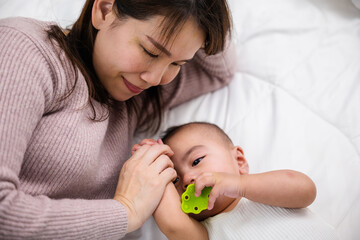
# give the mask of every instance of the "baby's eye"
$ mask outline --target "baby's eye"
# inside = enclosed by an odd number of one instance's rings
[[[175,177],[177,178],[173,181],[173,184],[175,184],[179,181],[179,177]]]
[[[200,161],[205,157],[199,157],[201,158],[197,158],[192,164],[192,166],[195,166],[200,163]]]

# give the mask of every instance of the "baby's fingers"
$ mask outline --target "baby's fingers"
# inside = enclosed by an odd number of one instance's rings
[[[216,200],[219,196],[220,194],[218,188],[215,186],[214,186],[210,193],[208,203],[208,210],[211,210],[214,206],[214,204]]]
[[[141,146],[139,144],[135,144],[132,148],[131,151],[131,155],[133,155]]]
[[[203,173],[198,176],[195,181],[195,196],[200,196],[203,188],[206,187],[212,187],[212,189],[209,196],[208,205],[208,210],[212,209],[216,200],[219,196],[221,194],[220,189],[221,191],[221,186],[219,186],[218,182],[219,174],[210,172],[208,173]]]
[[[156,141],[153,139],[144,139],[139,143],[134,145],[131,150],[131,155],[133,155],[141,146],[148,145],[153,146],[151,145],[158,144],[162,144],[164,143],[160,139]]]
[[[213,173],[203,173],[198,177],[196,178],[195,183],[195,196],[198,197],[200,196],[202,191],[204,187],[211,187],[215,185],[215,179],[213,175]]]
[[[139,144],[141,145],[139,146],[146,145],[150,145],[150,146],[158,143],[157,142],[157,141],[153,139],[143,139]]]

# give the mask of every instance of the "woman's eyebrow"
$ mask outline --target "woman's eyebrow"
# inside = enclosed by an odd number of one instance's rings
[[[146,36],[151,43],[157,48],[168,56],[170,57],[171,55],[171,53],[163,46],[158,42],[149,36],[147,34]]]

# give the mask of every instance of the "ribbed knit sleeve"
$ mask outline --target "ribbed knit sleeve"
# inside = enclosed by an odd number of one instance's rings
[[[217,53],[219,54],[209,56],[205,54],[204,50],[200,49],[191,61],[183,66],[175,80],[164,86],[164,100],[166,108],[170,108],[206,93],[211,92],[227,85],[233,78],[236,68],[236,63],[237,63],[235,47],[231,40],[229,38],[223,52]]]
[[[51,162],[47,160],[54,156],[56,152],[48,152],[41,159],[34,157],[28,148],[30,143],[34,138],[34,131],[41,131],[40,121],[47,120],[49,111],[58,111],[54,107],[57,95],[56,90],[62,84],[55,75],[55,68],[60,68],[61,64],[52,59],[56,55],[46,54],[46,50],[36,43],[35,39],[1,21],[0,22],[0,239],[119,239],[125,234],[127,227],[127,216],[125,208],[116,201],[111,199],[101,200],[71,199],[66,197],[65,190],[62,197],[60,191],[56,196],[56,188],[49,190],[50,186],[55,186],[48,176],[58,174],[54,181],[60,179],[57,188],[71,189],[71,186],[64,186],[64,182],[71,179],[74,175],[64,172],[59,173],[60,169],[53,166],[64,166],[58,160],[67,155],[66,151],[58,155],[55,161]],[[20,176],[25,176],[24,168],[25,164],[33,172],[27,183],[37,190],[35,194],[30,194],[31,189],[23,186]],[[49,127],[44,132],[49,135],[55,134],[57,128],[62,127],[62,123]],[[55,136],[59,139],[59,148],[65,141],[75,138],[66,134],[62,136]],[[53,192],[54,198],[40,193],[47,191]],[[26,158],[37,163],[39,167],[32,168],[33,162],[25,162]],[[45,144],[37,145],[37,149],[49,147]],[[49,175],[39,173],[47,168]],[[76,163],[77,159],[75,157],[69,160]],[[92,186],[88,186],[89,192]],[[56,64],[51,64],[52,60]],[[89,176],[92,171],[88,171]],[[84,142],[85,138],[80,140]]]

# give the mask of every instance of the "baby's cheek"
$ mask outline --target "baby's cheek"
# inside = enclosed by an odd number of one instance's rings
[[[178,183],[179,184],[175,184],[177,185],[176,188],[177,191],[180,196],[182,195],[184,191],[183,190],[181,187],[182,186]]]

